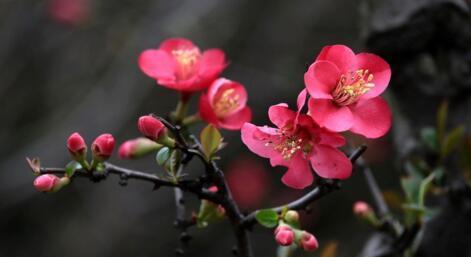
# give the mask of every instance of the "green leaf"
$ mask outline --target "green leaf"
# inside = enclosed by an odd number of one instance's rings
[[[159,166],[160,164],[161,166],[165,164],[169,158],[171,154],[171,152],[169,148],[167,147],[163,147],[157,152],[156,156],[156,160]]]
[[[448,100],[447,102],[446,100],[442,102],[437,112],[437,138],[441,144],[442,140],[443,141],[446,128],[447,119],[448,109]]]
[[[441,151],[442,155],[442,157],[445,157],[453,151],[463,139],[464,133],[464,126],[458,126],[453,129],[445,138],[443,142]]]
[[[218,150],[222,142],[222,137],[220,133],[217,128],[216,128],[210,124],[209,125],[205,127],[202,131],[200,135],[200,140],[205,154],[208,159],[211,159],[212,155]]]
[[[76,171],[77,170],[82,168],[82,167],[79,163],[75,161],[71,161],[70,164],[69,162],[65,168],[65,172],[67,177],[72,177]]]
[[[197,216],[196,223],[197,221],[197,227],[202,228],[207,227],[210,223],[214,223],[219,221],[223,219],[225,214],[220,211],[221,207],[214,203],[207,200],[202,200],[201,203],[198,215]]]
[[[404,191],[406,195],[407,201],[409,203],[416,203],[418,202],[418,198],[420,187],[420,185],[422,180],[416,177],[409,176],[407,177],[402,177],[401,180],[401,184]]]
[[[424,169],[417,164],[416,162],[414,163],[411,161],[407,161],[405,165],[405,170],[410,177],[413,177],[419,179],[423,179],[424,175]]]
[[[431,184],[435,177],[435,173],[432,172],[431,174],[420,183],[418,199],[418,205],[422,207],[424,207],[425,196]]]
[[[263,209],[265,210],[261,210],[256,213],[256,219],[261,225],[266,227],[269,228],[273,228],[277,226],[278,225],[279,217],[278,213],[272,209]]]
[[[437,132],[435,128],[430,127],[426,127],[421,130],[421,139],[422,141],[425,145],[427,147],[431,150],[438,153],[439,151],[439,141],[437,136]]]

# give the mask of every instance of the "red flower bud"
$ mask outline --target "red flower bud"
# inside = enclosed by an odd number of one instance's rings
[[[275,231],[275,239],[278,244],[282,246],[288,246],[292,244],[294,240],[294,233],[290,226],[281,225],[277,227],[277,228]]]
[[[102,134],[95,139],[92,145],[92,150],[94,158],[100,161],[104,161],[110,157],[114,148],[115,142],[114,137],[110,134]]]
[[[149,115],[145,115],[147,116],[141,116],[138,121],[138,128],[141,133],[145,136],[155,141],[159,139],[161,136],[165,134],[166,130],[164,124],[157,119]]]
[[[52,190],[57,183],[59,183],[60,179],[56,176],[51,174],[45,174],[39,176],[35,179],[33,184],[36,189],[37,190],[41,192],[48,192]]]
[[[87,148],[87,146],[83,138],[79,133],[75,132],[76,133],[71,134],[68,139],[67,142],[67,147],[72,156],[76,159],[83,159],[85,156]]]
[[[368,215],[368,214],[372,213],[372,209],[366,202],[360,201],[358,201],[354,203],[353,210],[354,214],[361,217],[364,216]]]
[[[120,158],[125,159],[129,159],[139,157],[147,153],[157,150],[162,146],[153,141],[146,138],[136,138],[138,139],[129,140],[125,142],[120,146],[119,151],[118,153]]]
[[[317,249],[318,247],[318,242],[316,238],[311,234],[307,232],[304,231],[302,234],[301,238],[300,245],[305,251],[313,251]]]

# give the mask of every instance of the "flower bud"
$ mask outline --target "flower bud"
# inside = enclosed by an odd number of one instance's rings
[[[75,132],[76,133],[71,134],[68,139],[67,142],[67,147],[74,160],[79,161],[81,161],[85,159],[86,152],[87,150],[87,146],[83,138],[79,133]]]
[[[361,201],[358,201],[354,203],[353,208],[353,213],[356,215],[360,217],[363,217],[367,215],[373,211],[371,207],[365,202]]]
[[[313,251],[317,249],[318,247],[318,242],[316,238],[311,234],[307,232],[303,231],[301,236],[300,245],[305,251]]]
[[[294,240],[295,236],[293,231],[291,228],[291,227],[284,225],[279,225],[275,231],[275,239],[278,244],[282,246],[288,246],[292,244]]]
[[[166,128],[162,122],[155,118],[149,115],[145,115],[147,116],[141,116],[138,121],[138,128],[141,133],[145,136],[155,141],[156,141],[162,136],[166,133]]]
[[[48,192],[52,191],[56,184],[59,183],[60,178],[56,176],[51,174],[45,174],[39,176],[34,180],[33,184],[36,189],[37,190],[41,192]]]
[[[298,224],[299,220],[299,214],[298,212],[293,210],[288,210],[290,211],[287,211],[284,217],[285,221],[290,224]]]
[[[119,151],[118,153],[120,158],[125,159],[131,159],[140,157],[146,154],[157,150],[161,148],[163,146],[151,140],[146,138],[136,138],[138,139],[134,139],[126,141],[120,146]]]
[[[112,135],[110,134],[102,134],[95,139],[92,145],[93,159],[99,161],[104,161],[110,157],[114,148],[115,141]]]

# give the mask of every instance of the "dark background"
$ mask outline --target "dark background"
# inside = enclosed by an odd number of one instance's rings
[[[136,120],[140,115],[152,112],[163,114],[173,109],[178,98],[176,93],[158,86],[138,70],[137,56],[144,49],[155,47],[164,39],[176,36],[189,38],[203,49],[217,47],[225,51],[231,63],[222,76],[244,83],[249,93],[249,103],[254,113],[253,123],[268,124],[267,107],[282,101],[294,106],[296,94],[303,88],[303,73],[324,45],[339,43],[348,45],[356,51],[368,50],[382,56],[391,64],[393,77],[386,96],[392,107],[394,115],[394,127],[386,138],[373,142],[357,139],[356,144],[366,143],[371,146],[367,157],[383,190],[399,190],[400,159],[416,146],[415,137],[419,128],[433,123],[436,107],[445,98],[451,99],[452,123],[471,124],[471,34],[469,2],[457,0],[387,0],[379,1],[333,0],[277,0],[269,1],[257,0],[235,1],[200,0],[196,1],[116,0],[89,1],[90,12],[82,24],[66,24],[52,17],[46,0],[0,0],[0,256],[72,257],[119,256],[133,257],[150,256],[173,256],[178,243],[178,233],[173,228],[174,211],[172,191],[168,189],[153,191],[150,184],[132,181],[125,187],[118,186],[118,178],[110,178],[98,184],[79,178],[57,194],[39,194],[32,186],[33,177],[24,160],[25,156],[39,156],[45,166],[64,166],[69,159],[65,146],[66,137],[77,130],[90,142],[100,133],[111,132],[119,142],[138,136]],[[304,216],[306,228],[317,236],[322,246],[333,240],[339,242],[339,256],[351,257],[359,252],[371,229],[354,218],[351,212],[352,203],[357,200],[371,201],[363,178],[356,173],[341,190],[315,204],[310,215]],[[239,132],[224,132],[224,137],[230,144],[222,153],[221,167],[248,158],[264,166],[270,179],[264,199],[257,206],[266,207],[295,198],[301,193],[281,186],[281,170],[270,168],[267,161],[252,154],[241,144]],[[191,256],[229,256],[234,239],[227,223],[223,222],[201,230],[192,229]],[[256,256],[274,256],[276,247],[270,230],[257,228],[252,234]],[[114,156],[110,161],[151,172],[159,171],[151,156],[141,161],[123,161]],[[198,173],[202,168],[195,164],[187,172]],[[197,208],[196,201],[190,197],[190,206]]]

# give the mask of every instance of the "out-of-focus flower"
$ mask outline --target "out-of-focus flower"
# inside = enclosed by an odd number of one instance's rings
[[[275,231],[275,239],[278,244],[282,246],[287,246],[291,245],[294,241],[295,236],[293,231],[291,227],[284,225],[279,225]]]
[[[73,25],[78,25],[84,22],[90,18],[91,10],[91,4],[90,0],[49,0],[48,11],[51,17],[58,22]]]
[[[124,142],[120,147],[118,153],[120,158],[124,159],[128,159],[137,158],[142,156],[153,151],[155,151],[161,148],[163,146],[151,140],[146,138],[138,138],[130,140]]]
[[[33,184],[36,189],[37,190],[41,192],[48,192],[52,190],[57,183],[59,183],[60,178],[52,174],[46,174],[38,176],[34,181]]]
[[[372,212],[372,208],[365,202],[361,201],[358,201],[354,203],[353,208],[353,212],[354,214],[359,216],[363,216],[367,215],[367,214]]]
[[[92,150],[94,159],[98,160],[99,161],[103,161],[109,158],[111,155],[113,151],[115,143],[115,140],[111,134],[102,134],[96,138],[92,144]]]
[[[155,118],[149,115],[145,115],[147,116],[141,116],[138,120],[138,128],[141,133],[145,136],[155,141],[157,141],[160,137],[166,133],[166,128],[162,122]]]
[[[199,113],[202,119],[212,124],[216,127],[220,127],[231,130],[239,130],[245,122],[249,122],[251,119],[251,109],[246,105],[247,99],[247,93],[243,85],[237,82],[222,78],[221,78],[214,81],[209,88],[207,93],[202,94],[200,98],[199,109]]]
[[[312,234],[305,231],[303,231],[301,237],[301,239],[299,243],[302,248],[306,251],[313,251],[317,249],[318,247],[318,242],[316,238]]]
[[[284,217],[285,221],[290,224],[296,224],[300,221],[299,220],[300,217],[298,212],[293,210],[288,210],[290,211],[287,211]]]
[[[377,138],[383,136],[389,129],[391,125],[391,112],[385,100],[378,96],[387,88],[391,75],[391,71],[388,63],[378,56],[370,53],[362,53],[355,55],[351,49],[343,45],[325,46],[314,63],[309,68],[304,76],[306,87],[311,97],[309,101],[309,113],[320,126],[338,132],[350,130],[355,133],[360,134],[368,138]]]
[[[68,139],[67,142],[67,147],[70,153],[75,160],[79,161],[84,159],[86,154],[87,148],[87,146],[83,138],[79,133],[75,132],[76,133],[71,134]]]
[[[261,163],[249,158],[237,158],[230,162],[227,168],[227,174],[226,176],[228,184],[233,194],[234,200],[243,208],[252,208],[257,207],[259,203],[263,200],[270,188],[270,181],[267,172]]]
[[[312,184],[313,180],[313,175],[311,171],[311,166],[319,176],[326,178],[345,179],[350,176],[352,169],[352,165],[348,158],[340,151],[336,148],[344,145],[345,141],[342,136],[319,127],[313,122],[312,118],[306,115],[297,113],[289,109],[286,104],[278,104],[269,108],[269,119],[279,128],[273,128],[265,126],[258,127],[250,123],[245,123],[241,130],[242,140],[247,147],[253,152],[262,157],[269,158],[272,166],[278,165],[288,167],[288,170],[282,178],[283,183],[293,188],[300,189],[304,188]]]
[[[227,65],[224,52],[219,49],[210,49],[203,52],[189,40],[182,38],[171,38],[162,42],[158,49],[149,49],[142,52],[139,57],[138,63],[141,70],[148,76],[157,80],[159,84],[174,90],[185,92],[192,92],[201,90],[207,88],[220,74]]]

